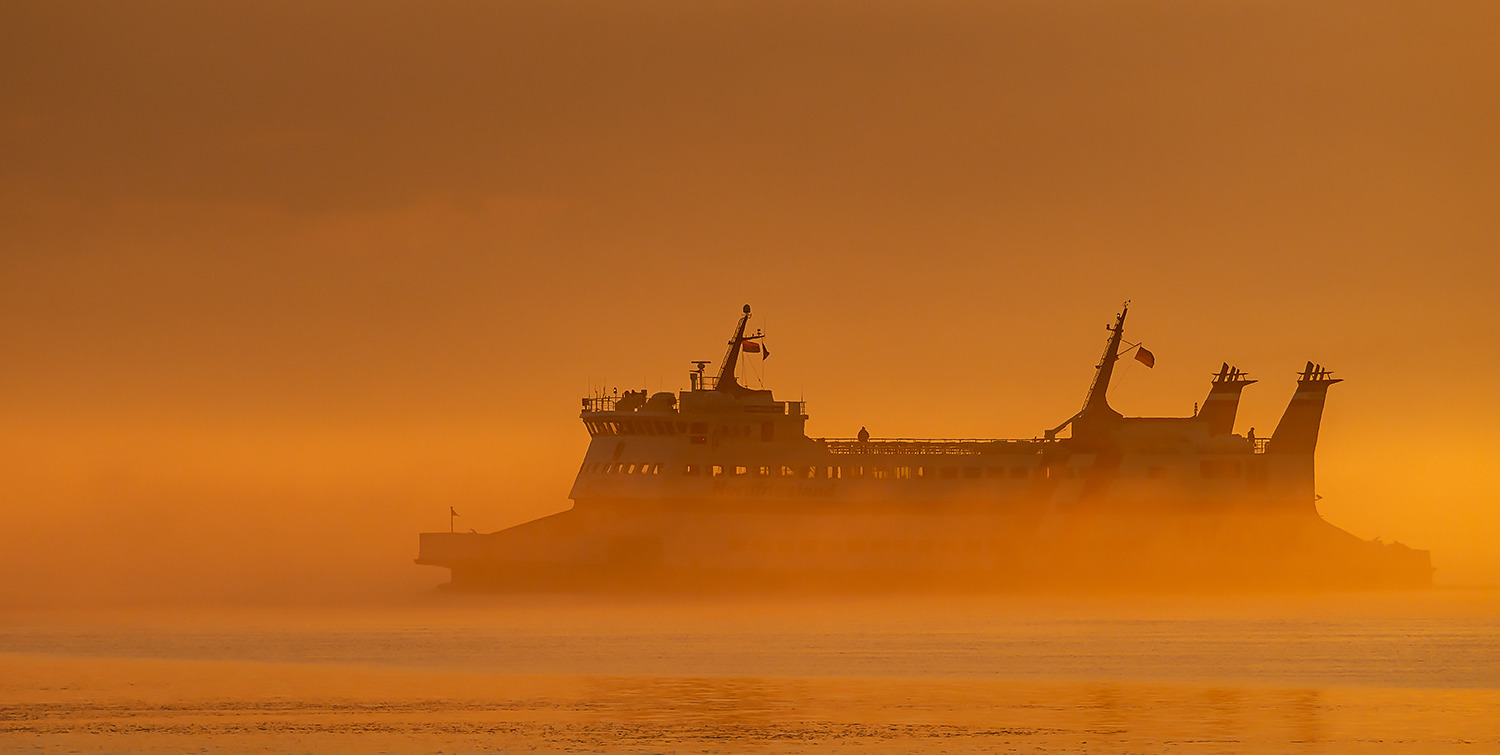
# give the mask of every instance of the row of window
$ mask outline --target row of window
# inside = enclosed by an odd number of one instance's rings
[[[706,443],[709,432],[708,422],[686,422],[643,418],[614,420],[597,419],[583,420],[590,436],[673,436],[688,434],[693,443]],[[749,425],[719,425],[714,432],[716,437],[730,437],[749,438],[755,434],[754,426]],[[760,440],[769,442],[775,439],[775,423],[771,421],[762,421],[759,426]]]
[[[829,480],[866,478],[879,480],[974,479],[1026,479],[1034,475],[1052,478],[1071,478],[1083,476],[1087,467],[1037,467],[1017,466],[1009,467],[907,466],[833,465],[827,466],[715,465],[687,464],[680,468],[682,476],[741,477],[774,477]],[[663,463],[614,462],[610,463],[583,463],[579,472],[589,474],[623,474],[662,475]],[[1231,460],[1205,460],[1200,463],[1200,476],[1210,479],[1238,478],[1242,472],[1240,462]],[[1147,469],[1147,478],[1160,479],[1166,476],[1166,467],[1154,466]]]
[[[690,431],[689,423],[657,419],[601,420],[585,420],[584,423],[591,436],[610,435],[637,435],[664,436],[679,435]],[[691,423],[691,433],[696,434],[707,434],[707,424],[703,422]]]
[[[585,463],[580,470],[583,473],[661,475],[662,464],[638,463]]]
[[[726,476],[785,477],[807,479],[856,479],[860,478],[909,480],[914,479],[1026,479],[1032,475],[1032,467],[966,467],[898,466],[894,467],[861,465],[810,466],[764,465],[757,466],[685,464],[681,469],[682,476],[701,476],[722,477]],[[661,474],[662,464],[616,462],[612,463],[584,463],[580,472],[594,474]],[[1073,477],[1073,468],[1059,468],[1062,476]]]
[[[773,542],[767,538],[730,538],[729,550],[735,552],[770,552],[787,553],[795,552],[808,553],[900,553],[919,552],[972,553],[1007,550],[1004,543],[998,540],[967,539],[962,541],[953,539],[937,540],[887,539],[801,540],[780,539]]]

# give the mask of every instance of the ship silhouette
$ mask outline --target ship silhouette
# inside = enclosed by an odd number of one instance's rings
[[[761,332],[747,333],[751,307],[745,306],[715,376],[704,361],[694,362],[689,389],[680,393],[633,391],[583,398],[580,417],[592,439],[571,490],[572,509],[492,533],[422,533],[417,563],[450,569],[452,589],[511,590],[1307,590],[1426,587],[1432,583],[1431,554],[1396,543],[1363,540],[1321,519],[1316,504],[1314,458],[1328,387],[1342,381],[1310,361],[1298,376],[1296,391],[1270,438],[1233,433],[1242,390],[1256,381],[1225,362],[1214,375],[1202,408],[1189,417],[1126,417],[1111,407],[1106,396],[1122,347],[1128,301],[1113,324],[1082,409],[1058,426],[1028,439],[877,439],[808,438],[806,405],[741,385],[735,373],[742,354],[766,353]]]

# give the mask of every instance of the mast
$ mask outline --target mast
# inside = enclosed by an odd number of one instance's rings
[[[1128,301],[1123,305],[1115,326],[1107,326],[1107,330],[1111,331],[1110,338],[1096,370],[1096,375],[1088,393],[1080,415],[1099,409],[1113,412],[1107,401],[1107,392],[1112,375],[1114,364],[1119,357],[1119,348],[1122,340],[1123,326],[1128,310]]]
[[[750,305],[744,304],[743,313],[732,337],[728,343],[728,349],[721,365],[720,371],[715,384],[715,390],[730,393],[741,393],[744,389],[737,382],[735,378],[735,372],[742,343],[746,340],[744,334],[751,310]]]
[[[1122,416],[1108,405],[1107,392],[1115,361],[1119,358],[1119,348],[1122,340],[1123,326],[1130,302],[1126,300],[1114,326],[1106,326],[1111,335],[1096,370],[1096,374],[1087,394],[1084,406],[1080,411],[1057,426],[1044,432],[1044,438],[1053,439],[1062,430],[1072,424],[1074,439],[1095,434],[1099,429]]]

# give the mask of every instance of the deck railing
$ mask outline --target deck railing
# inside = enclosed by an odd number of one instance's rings
[[[821,439],[830,453],[853,455],[971,455],[985,453],[1025,453],[1037,451],[1047,444],[1056,443],[1056,440],[1033,439],[874,439],[863,441],[856,439]]]
[[[587,412],[606,412],[613,411],[616,403],[620,400],[620,396],[596,396],[582,398],[582,411]]]
[[[772,414],[796,417],[806,415],[806,401],[775,401],[765,404],[747,404],[743,408],[746,413],[753,414]],[[614,395],[587,397],[581,399],[582,413],[614,412],[618,404],[625,397]]]

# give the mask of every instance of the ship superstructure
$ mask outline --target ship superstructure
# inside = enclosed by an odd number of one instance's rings
[[[1226,362],[1214,375],[1202,408],[1189,417],[1125,417],[1108,404],[1108,389],[1122,350],[1128,303],[1113,324],[1082,409],[1056,428],[1026,439],[896,439],[807,437],[805,404],[741,385],[735,371],[744,353],[765,353],[761,332],[747,333],[751,308],[745,306],[715,375],[695,361],[688,390],[677,393],[636,391],[583,398],[580,417],[591,439],[570,493],[573,509],[493,534],[423,533],[418,562],[451,568],[455,586],[519,589],[588,588],[952,588],[975,589],[1425,586],[1431,580],[1428,552],[1361,540],[1324,522],[1317,513],[1313,459],[1328,388],[1341,381],[1310,361],[1299,375],[1296,391],[1270,438],[1233,433],[1240,394],[1254,380]]]

